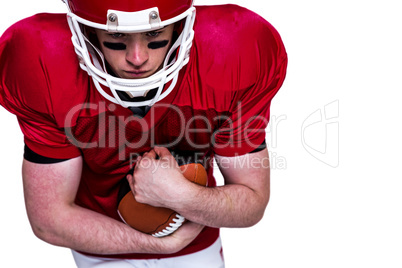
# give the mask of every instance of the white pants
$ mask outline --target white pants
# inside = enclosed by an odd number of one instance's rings
[[[87,256],[74,251],[72,253],[75,261],[78,268],[146,268],[156,267],[171,268],[223,268],[225,267],[223,258],[221,241],[219,237],[216,242],[209,247],[201,251],[183,256],[159,259],[138,260],[103,258]]]

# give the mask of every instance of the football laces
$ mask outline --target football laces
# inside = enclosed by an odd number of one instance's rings
[[[167,227],[163,230],[159,232],[152,234],[152,236],[160,238],[171,234],[174,232],[182,225],[185,220],[186,219],[182,216],[178,214],[176,214],[176,217],[172,219],[174,223],[170,223],[168,227]]]

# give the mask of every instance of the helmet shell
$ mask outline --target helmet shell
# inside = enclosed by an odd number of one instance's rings
[[[126,12],[137,12],[157,7],[159,10],[159,15],[162,21],[171,19],[183,13],[192,7],[193,0],[176,0],[174,1],[160,0],[95,0],[97,1],[90,0],[68,0],[68,5],[72,13],[86,20],[101,24],[106,24],[107,20],[108,10],[116,10]]]

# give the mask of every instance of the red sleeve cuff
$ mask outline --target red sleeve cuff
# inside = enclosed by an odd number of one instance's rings
[[[27,146],[36,153],[46,157],[58,159],[69,159],[77,157],[81,155],[81,154],[78,148],[72,145],[69,145],[61,147],[54,147],[48,146],[34,142],[24,137],[24,141]]]

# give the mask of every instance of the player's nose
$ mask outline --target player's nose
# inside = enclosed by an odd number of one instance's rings
[[[127,49],[126,57],[126,61],[136,67],[140,67],[145,64],[148,60],[149,56],[147,48],[147,44],[144,43],[146,42],[142,42],[137,40],[129,43]]]

